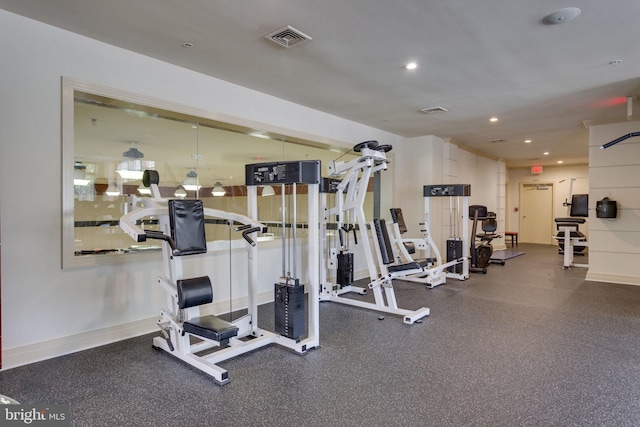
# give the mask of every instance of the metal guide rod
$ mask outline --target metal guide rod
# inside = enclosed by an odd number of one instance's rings
[[[297,240],[296,242],[297,233],[297,184],[293,182],[292,187],[292,195],[293,215],[291,227],[292,227],[292,237],[293,241],[292,256],[292,263],[293,265],[291,269],[294,278],[297,278]]]
[[[282,216],[281,221],[282,235],[281,239],[282,243],[282,277],[286,277],[286,240],[285,236],[286,226],[286,215],[285,208],[286,204],[285,197],[286,197],[285,192],[285,185],[281,183],[281,208]]]
[[[229,315],[230,321],[233,321],[233,291],[232,293],[233,284],[232,275],[233,277],[232,258],[233,254],[232,253],[232,229],[233,221],[227,221],[229,238],[228,237],[229,246],[228,244],[229,256]]]
[[[449,210],[449,222],[450,234],[449,232],[450,237],[454,235],[453,232],[454,232],[453,217],[453,202],[452,198],[449,198],[449,205],[450,203]]]
[[[455,237],[459,237],[460,236],[459,231],[460,233],[460,220],[461,222],[460,213],[460,205],[461,199],[459,195],[457,198],[457,206],[455,215],[456,219]]]

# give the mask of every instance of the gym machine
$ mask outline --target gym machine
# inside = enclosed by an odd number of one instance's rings
[[[588,194],[573,194],[570,203],[566,202],[564,204],[569,207],[569,217],[555,218],[557,233],[554,237],[558,240],[559,248],[559,253],[563,255],[563,268],[566,269],[573,267],[588,267],[588,264],[574,263],[574,255],[584,255],[583,251],[589,246],[586,237],[579,229],[579,225],[586,222],[585,218],[588,217]]]
[[[425,218],[423,233],[424,237],[420,239],[403,239],[402,236],[407,230],[401,210],[397,208],[391,209],[392,221],[392,240],[394,253],[397,263],[408,263],[417,261],[411,255],[418,250],[422,250],[426,258],[421,272],[403,277],[402,280],[426,284],[429,289],[446,283],[446,278],[454,278],[460,280],[466,280],[469,276],[468,246],[466,240],[468,231],[467,218],[468,201],[470,196],[470,185],[425,185],[423,189]],[[435,197],[449,197],[449,237],[446,242],[447,246],[447,258],[444,264],[440,252],[431,235],[430,221],[431,207],[431,200]],[[458,233],[462,227],[462,239]]]
[[[375,243],[379,261],[381,249],[379,245],[384,245],[376,231],[376,226],[380,230],[379,220],[367,224],[364,211],[364,201],[371,176],[378,171],[386,170],[388,162],[385,154],[393,148],[389,145],[378,145],[378,141],[366,141],[353,146],[353,152],[360,153],[360,157],[347,162],[333,161],[329,166],[330,177],[334,179],[323,186],[321,230],[325,236],[322,240],[323,260],[323,278],[319,301],[330,301],[402,316],[404,324],[412,324],[429,315],[429,308],[423,308],[413,311],[398,308],[392,281],[406,271],[417,272],[422,269],[412,265],[412,270],[402,270],[398,268],[387,271],[383,269],[378,274],[378,266],[374,258],[371,242]],[[349,235],[353,231],[354,242],[362,245],[366,259],[370,282],[368,286],[374,297],[374,303],[350,298],[343,296],[346,292],[355,292],[362,295],[367,293],[367,289],[352,285],[353,275],[353,258],[348,249]],[[336,230],[341,238],[339,247],[328,247],[326,236],[329,220],[335,218]],[[342,283],[329,281],[326,274],[327,269],[337,270],[336,276]],[[327,200],[331,195],[335,195],[335,205],[330,207]],[[360,240],[356,238],[356,231],[360,232]],[[369,238],[369,227],[372,234]],[[338,176],[343,178],[337,181]]]
[[[337,296],[352,292],[362,295],[367,295],[367,289],[353,285],[354,279],[354,254],[351,247],[351,237],[352,233],[354,246],[358,244],[356,226],[344,217],[336,216],[337,221],[341,219],[341,223],[329,223],[330,213],[336,214],[335,203],[337,197],[338,187],[341,183],[341,179],[323,177],[320,188],[320,210],[322,214],[320,246],[320,252],[322,259],[322,265],[320,269],[321,300],[329,300],[323,297],[333,294]]]
[[[471,264],[470,271],[473,272],[486,274],[488,265],[492,263],[505,265],[505,260],[490,260],[493,253],[493,246],[490,244],[493,239],[503,237],[492,233],[497,229],[497,224],[495,220],[496,216],[494,212],[488,212],[487,207],[482,205],[473,205],[469,207],[469,217],[473,222],[471,236]],[[478,233],[478,225],[480,222],[483,233]]]
[[[302,354],[313,348],[319,347],[319,305],[318,296],[320,284],[319,273],[319,217],[318,210],[319,188],[321,180],[321,164],[319,160],[304,160],[251,164],[245,166],[245,178],[248,194],[248,215],[257,221],[258,216],[257,195],[257,187],[266,185],[281,186],[282,240],[282,274],[274,286],[275,324],[276,331],[279,335],[275,337],[275,342]],[[297,215],[297,187],[300,183],[307,186],[307,198],[308,224],[307,233],[306,264],[308,275],[306,279],[307,297],[305,297],[305,284],[301,283],[297,273],[297,232],[298,228]],[[286,237],[287,224],[286,217],[287,212],[291,212],[289,229],[290,237]],[[287,205],[287,193],[289,193],[291,205]],[[305,322],[308,329],[305,333]]]
[[[160,319],[156,322],[162,334],[153,339],[153,346],[166,352],[213,377],[219,385],[229,383],[228,371],[217,364],[221,362],[274,343],[295,348],[297,343],[278,334],[259,328],[257,304],[258,282],[257,245],[252,235],[264,229],[264,225],[247,216],[205,207],[200,199],[163,199],[158,188],[159,176],[156,171],[146,170],[143,177],[143,184],[151,189],[151,197],[130,196],[127,207],[129,212],[119,219],[122,230],[137,242],[155,239],[162,241],[163,275],[156,280],[166,293],[166,307],[161,310]],[[248,306],[246,314],[234,320],[228,321],[214,315],[202,315],[203,307],[214,300],[210,276],[184,278],[182,257],[205,254],[209,251],[220,250],[219,242],[206,240],[205,223],[226,224],[231,235],[232,228],[241,233],[243,240],[229,240],[229,254],[231,266],[231,250],[245,250],[247,255]],[[142,229],[144,222],[147,217],[157,218],[159,230]]]

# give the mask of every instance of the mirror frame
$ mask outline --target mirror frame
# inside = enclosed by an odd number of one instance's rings
[[[157,254],[146,252],[126,254],[107,254],[76,256],[74,243],[75,219],[75,210],[73,176],[75,151],[74,133],[74,96],[76,91],[107,97],[135,104],[169,111],[205,120],[211,120],[230,125],[230,132],[232,127],[239,127],[272,135],[274,139],[297,141],[304,141],[315,147],[338,148],[347,151],[351,149],[351,145],[342,141],[332,141],[325,138],[280,128],[266,124],[215,113],[208,111],[165,100],[87,82],[62,76],[61,123],[62,157],[61,161],[62,173],[61,179],[62,191],[62,240],[61,245],[62,255],[61,263],[63,269],[90,267],[102,265],[113,265],[157,259]]]

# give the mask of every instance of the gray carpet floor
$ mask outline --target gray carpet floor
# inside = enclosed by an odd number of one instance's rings
[[[377,312],[331,303],[320,304],[320,347],[301,357],[276,345],[221,363],[230,373],[231,383],[219,387],[206,375],[151,347],[152,334],[69,355],[0,372],[0,393],[24,403],[70,404],[72,426],[640,426],[640,287],[586,282],[584,269],[563,270],[561,257],[553,246],[520,244],[519,249],[527,254],[508,260],[505,266],[491,265],[487,274],[473,274],[467,282],[452,281],[434,289],[407,282],[395,282],[396,294],[401,308],[430,307],[431,315],[422,324],[404,325],[399,317],[388,315],[381,321]],[[261,306],[261,318],[272,320],[273,304]]]

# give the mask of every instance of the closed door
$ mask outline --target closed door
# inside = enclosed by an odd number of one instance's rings
[[[520,232],[519,241],[525,243],[550,244],[554,244],[553,234],[554,230],[553,213],[553,183],[537,183],[535,184],[521,184],[520,193]]]

